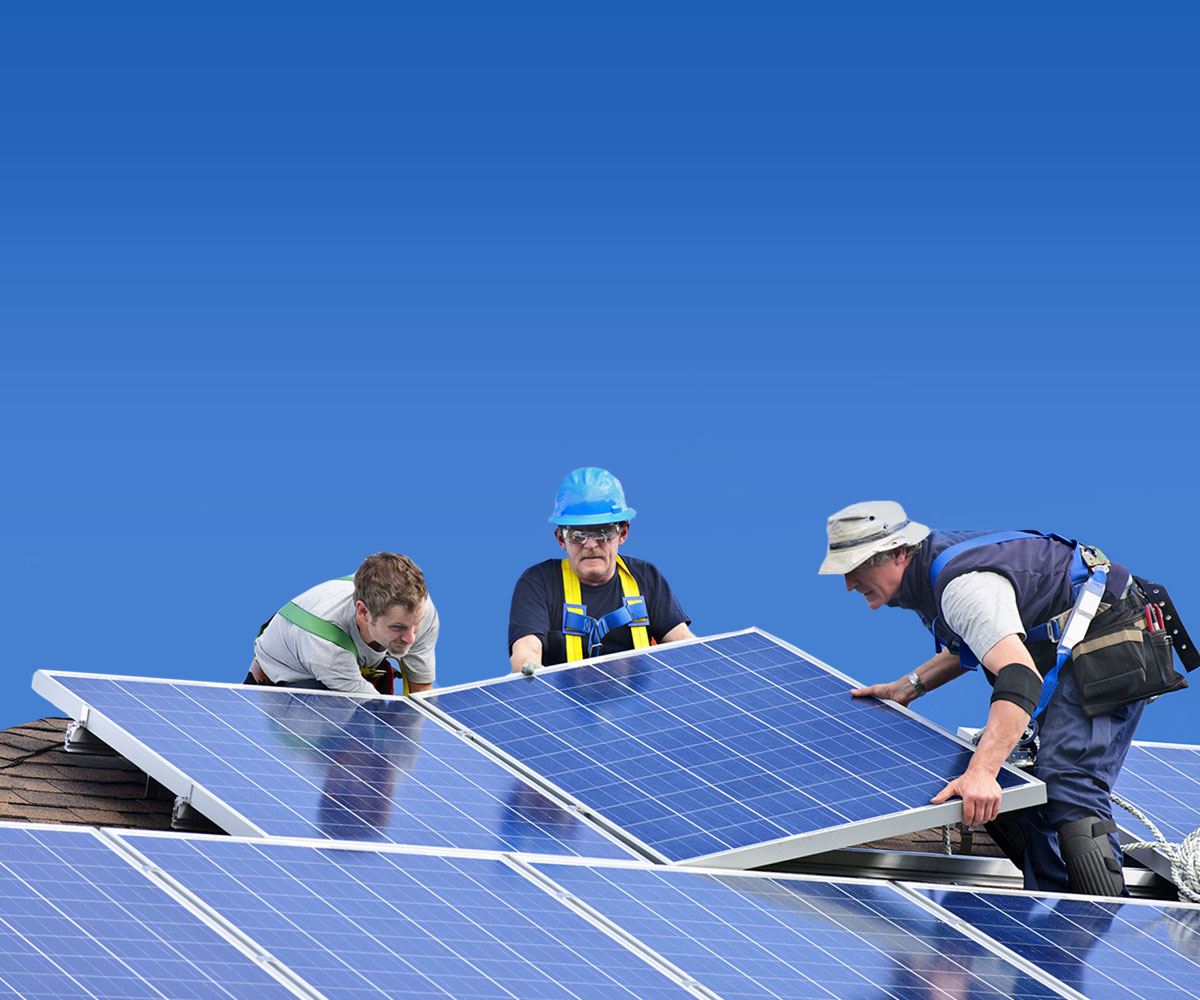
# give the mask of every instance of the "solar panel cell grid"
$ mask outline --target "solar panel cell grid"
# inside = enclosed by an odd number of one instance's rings
[[[291,997],[291,993],[155,886],[103,843],[86,832],[2,827],[0,837],[0,978],[11,995],[30,998],[101,997],[110,1000],[129,998],[262,998]]]
[[[822,1000],[885,997],[1045,998],[1057,995],[886,886],[702,874],[695,872],[540,864],[539,869],[564,888],[634,935],[707,987],[726,998],[810,998]]]
[[[562,906],[518,872],[499,861],[210,840],[128,836],[125,840],[333,999],[362,996],[551,998],[640,997],[658,1000],[688,995],[680,988],[608,936]]]
[[[1099,901],[1074,897],[1038,897],[1026,895],[926,889],[922,891],[942,906],[1092,1000],[1171,1000],[1200,997],[1200,908],[1143,902]]]
[[[135,739],[148,752],[134,761],[153,774],[160,764],[171,766],[157,775],[169,783],[174,768],[248,822],[240,833],[264,832],[270,836],[358,840],[605,857],[628,857],[625,851],[404,701],[383,699],[368,701],[297,691],[57,674],[51,679]]]
[[[457,689],[433,696],[430,701],[453,718],[674,862],[928,807],[930,797],[965,769],[971,752],[942,733],[878,701],[850,699],[847,682],[760,633],[747,633],[698,643],[655,648],[651,653],[599,661],[509,682]],[[1029,785],[1026,778],[1005,770],[999,779],[1006,789]]]
[[[1145,812],[1158,826],[1169,841],[1179,843],[1190,833],[1200,827],[1200,747],[1186,746],[1167,746],[1148,743],[1135,743],[1130,750],[1116,785],[1116,792]],[[1121,825],[1131,829],[1140,829],[1140,823],[1118,811]],[[1143,836],[1151,838],[1147,830]]]

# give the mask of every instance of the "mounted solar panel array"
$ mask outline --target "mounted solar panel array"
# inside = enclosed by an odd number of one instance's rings
[[[217,998],[231,1000],[252,996],[264,1000],[290,997],[294,994],[190,911],[150,882],[92,833],[76,828],[0,827],[0,995],[27,998]]]
[[[293,970],[299,977],[328,997],[424,997],[615,998],[661,1000],[689,995],[680,986],[594,924],[566,908],[511,865],[497,858],[324,849],[276,843],[170,837],[122,836],[130,846]]]
[[[1200,828],[1200,746],[1134,741],[1115,786],[1116,793],[1145,813],[1159,828],[1169,842],[1179,844],[1191,833]],[[1118,807],[1114,812],[1121,828],[1133,839],[1151,841],[1152,833]],[[1170,861],[1159,851],[1137,851],[1136,857],[1165,877],[1172,878]]]
[[[422,698],[485,744],[613,828],[622,831],[656,860],[726,867],[754,867],[956,821],[962,817],[960,801],[930,806],[930,798],[966,769],[971,753],[967,745],[909,712],[873,699],[851,699],[852,679],[757,630],[697,642],[673,644],[634,655],[614,655],[520,677],[447,689]],[[1044,785],[1008,766],[1000,772],[1004,810],[1044,802]]]
[[[973,928],[1091,1000],[1176,1000],[1200,997],[1200,907],[1136,901],[924,888],[919,891]]]
[[[556,884],[635,936],[714,993],[723,997],[839,998],[957,996],[994,1000],[1059,996],[1046,982],[1004,960],[979,941],[971,939],[889,884],[736,874],[719,875],[682,869],[611,867],[541,863],[536,867]],[[943,984],[954,984],[954,994],[939,992]]]
[[[399,848],[383,850],[220,838],[0,826],[0,886],[9,900],[0,923],[0,992],[27,997],[272,997],[290,995],[348,1000],[376,997],[650,998],[703,997],[855,998],[936,996],[1031,1000],[1059,995],[1108,1000],[1196,997],[1200,988],[1200,906],[893,886],[863,881],[709,872],[623,862],[598,863]]]
[[[229,832],[242,835],[315,838],[605,857],[629,857],[631,853],[413,706],[407,699],[361,699],[328,693],[246,686],[107,677],[38,671],[33,687],[56,706],[84,721],[89,730]]]

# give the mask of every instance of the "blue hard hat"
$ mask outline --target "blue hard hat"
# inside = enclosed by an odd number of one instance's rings
[[[618,479],[606,470],[594,467],[585,467],[573,471],[564,478],[556,494],[553,512],[549,520],[554,525],[593,525],[630,521],[636,514],[636,510],[627,507],[622,485]]]

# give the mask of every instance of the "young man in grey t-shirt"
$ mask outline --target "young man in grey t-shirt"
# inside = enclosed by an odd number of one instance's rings
[[[431,688],[436,676],[435,647],[439,631],[438,614],[428,593],[422,571],[406,556],[392,553],[378,553],[365,559],[352,580],[333,580],[316,585],[289,602],[270,621],[255,642],[255,656],[245,682],[374,694],[379,690],[368,678],[377,675],[389,655],[399,660],[407,693]]]

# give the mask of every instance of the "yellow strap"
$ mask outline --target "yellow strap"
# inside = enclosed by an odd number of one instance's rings
[[[617,555],[617,563],[624,596],[629,597],[640,596],[638,584],[621,557]],[[630,626],[635,649],[649,648],[648,628],[643,625]],[[648,606],[645,612],[648,619]]]
[[[580,581],[570,565],[569,559],[565,558],[560,561],[564,588],[565,604],[581,605]],[[578,661],[583,659],[582,637],[574,635],[565,635],[568,662]]]
[[[582,603],[581,598],[580,581],[570,565],[569,560],[564,558],[561,562],[565,603],[578,605]],[[638,584],[622,558],[618,555],[616,560],[623,594],[626,598],[640,596]],[[568,662],[583,660],[582,636],[565,635],[567,647]],[[630,626],[635,650],[649,647],[648,629],[645,625]]]

